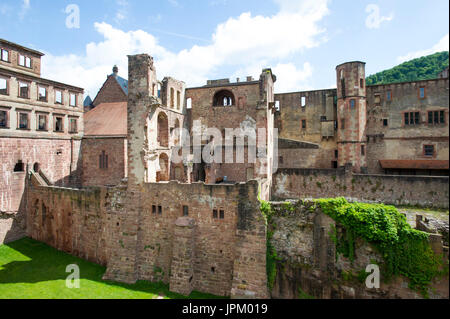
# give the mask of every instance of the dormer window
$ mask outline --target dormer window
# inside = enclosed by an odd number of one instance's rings
[[[19,62],[18,60],[19,65],[24,67],[31,68],[31,58],[27,57],[28,56],[20,55],[19,53]]]
[[[213,106],[217,107],[224,106],[231,106],[235,105],[235,99],[233,93],[227,90],[223,90],[218,92],[214,95]]]

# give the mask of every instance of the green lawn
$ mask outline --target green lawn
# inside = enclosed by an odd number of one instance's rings
[[[101,266],[81,259],[59,251],[42,243],[33,240],[29,238],[25,238],[18,241],[4,245],[0,245],[0,299],[158,299],[181,299],[188,298],[193,299],[220,298],[212,295],[194,292],[188,297],[170,292],[167,285],[151,283],[146,281],[139,281],[133,285],[105,281],[101,279],[106,269]],[[66,287],[66,279],[69,274],[65,271],[68,264],[77,264],[80,269],[80,289],[70,289]]]

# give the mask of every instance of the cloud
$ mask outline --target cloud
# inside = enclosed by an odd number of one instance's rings
[[[117,0],[116,3],[118,7],[114,20],[116,23],[120,24],[120,22],[126,19],[128,14],[128,9],[129,3],[126,1],[128,0]]]
[[[31,7],[30,2],[30,0],[23,0],[21,7],[21,10],[19,12],[19,16],[20,20],[23,20],[25,16]]]
[[[297,1],[275,0],[280,6],[279,12],[272,16],[252,15],[249,11],[237,17],[232,17],[217,26],[208,44],[196,45],[177,52],[172,52],[161,45],[155,36],[147,32],[139,30],[125,32],[106,23],[94,23],[95,30],[103,37],[102,41],[87,43],[84,55],[75,55],[55,56],[48,54],[44,57],[42,70],[45,77],[83,87],[92,95],[96,94],[114,64],[118,65],[122,76],[127,78],[127,54],[148,53],[154,57],[159,79],[165,76],[172,76],[186,82],[188,86],[204,85],[208,78],[224,77],[243,71],[258,78],[263,67],[273,66],[274,73],[278,75],[277,88],[297,90],[312,73],[312,67],[308,62],[299,67],[289,61],[305,50],[319,46],[323,41],[324,29],[318,24],[329,13],[326,0],[315,0]],[[287,32],[287,30],[301,30],[301,32]]]
[[[380,13],[380,9],[378,5],[374,4],[370,4],[366,6],[365,12],[369,14],[366,19],[365,23],[367,28],[372,29],[378,29],[384,21],[390,21],[394,18],[394,14],[392,13],[391,12],[389,16],[381,16]]]
[[[397,58],[398,62],[400,63],[431,54],[438,52],[447,51],[449,51],[449,33],[447,33],[444,37],[440,39],[440,41],[431,48],[430,49],[420,50],[415,52],[411,52],[405,55],[406,56],[401,56]]]
[[[174,7],[181,7],[181,6],[177,0],[168,0],[169,3]]]

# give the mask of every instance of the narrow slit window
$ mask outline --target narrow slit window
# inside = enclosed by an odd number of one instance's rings
[[[189,214],[189,210],[188,206],[183,206],[183,216],[188,216]]]
[[[219,213],[219,217],[220,219],[224,219],[224,210],[220,210]]]
[[[213,218],[216,219],[218,218],[218,212],[215,208],[213,211]]]
[[[301,107],[306,107],[306,98],[307,97],[303,96],[301,98]]]
[[[157,210],[156,209],[156,205],[152,205],[152,214],[156,215]]]

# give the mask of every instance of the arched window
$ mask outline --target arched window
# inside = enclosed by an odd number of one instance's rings
[[[157,131],[157,139],[160,146],[164,147],[168,147],[169,145],[169,134],[168,119],[166,114],[162,112],[160,112],[158,116],[158,120],[157,122],[158,126]]]
[[[213,101],[213,106],[230,106],[235,105],[235,99],[233,93],[227,90],[221,90],[215,94]]]
[[[157,173],[157,182],[165,181],[169,181],[169,159],[167,155],[168,154],[162,153],[159,158],[159,165],[160,169]]]
[[[39,172],[40,168],[40,165],[37,161],[35,164],[34,162],[33,168],[34,172],[37,172],[35,173]]]

